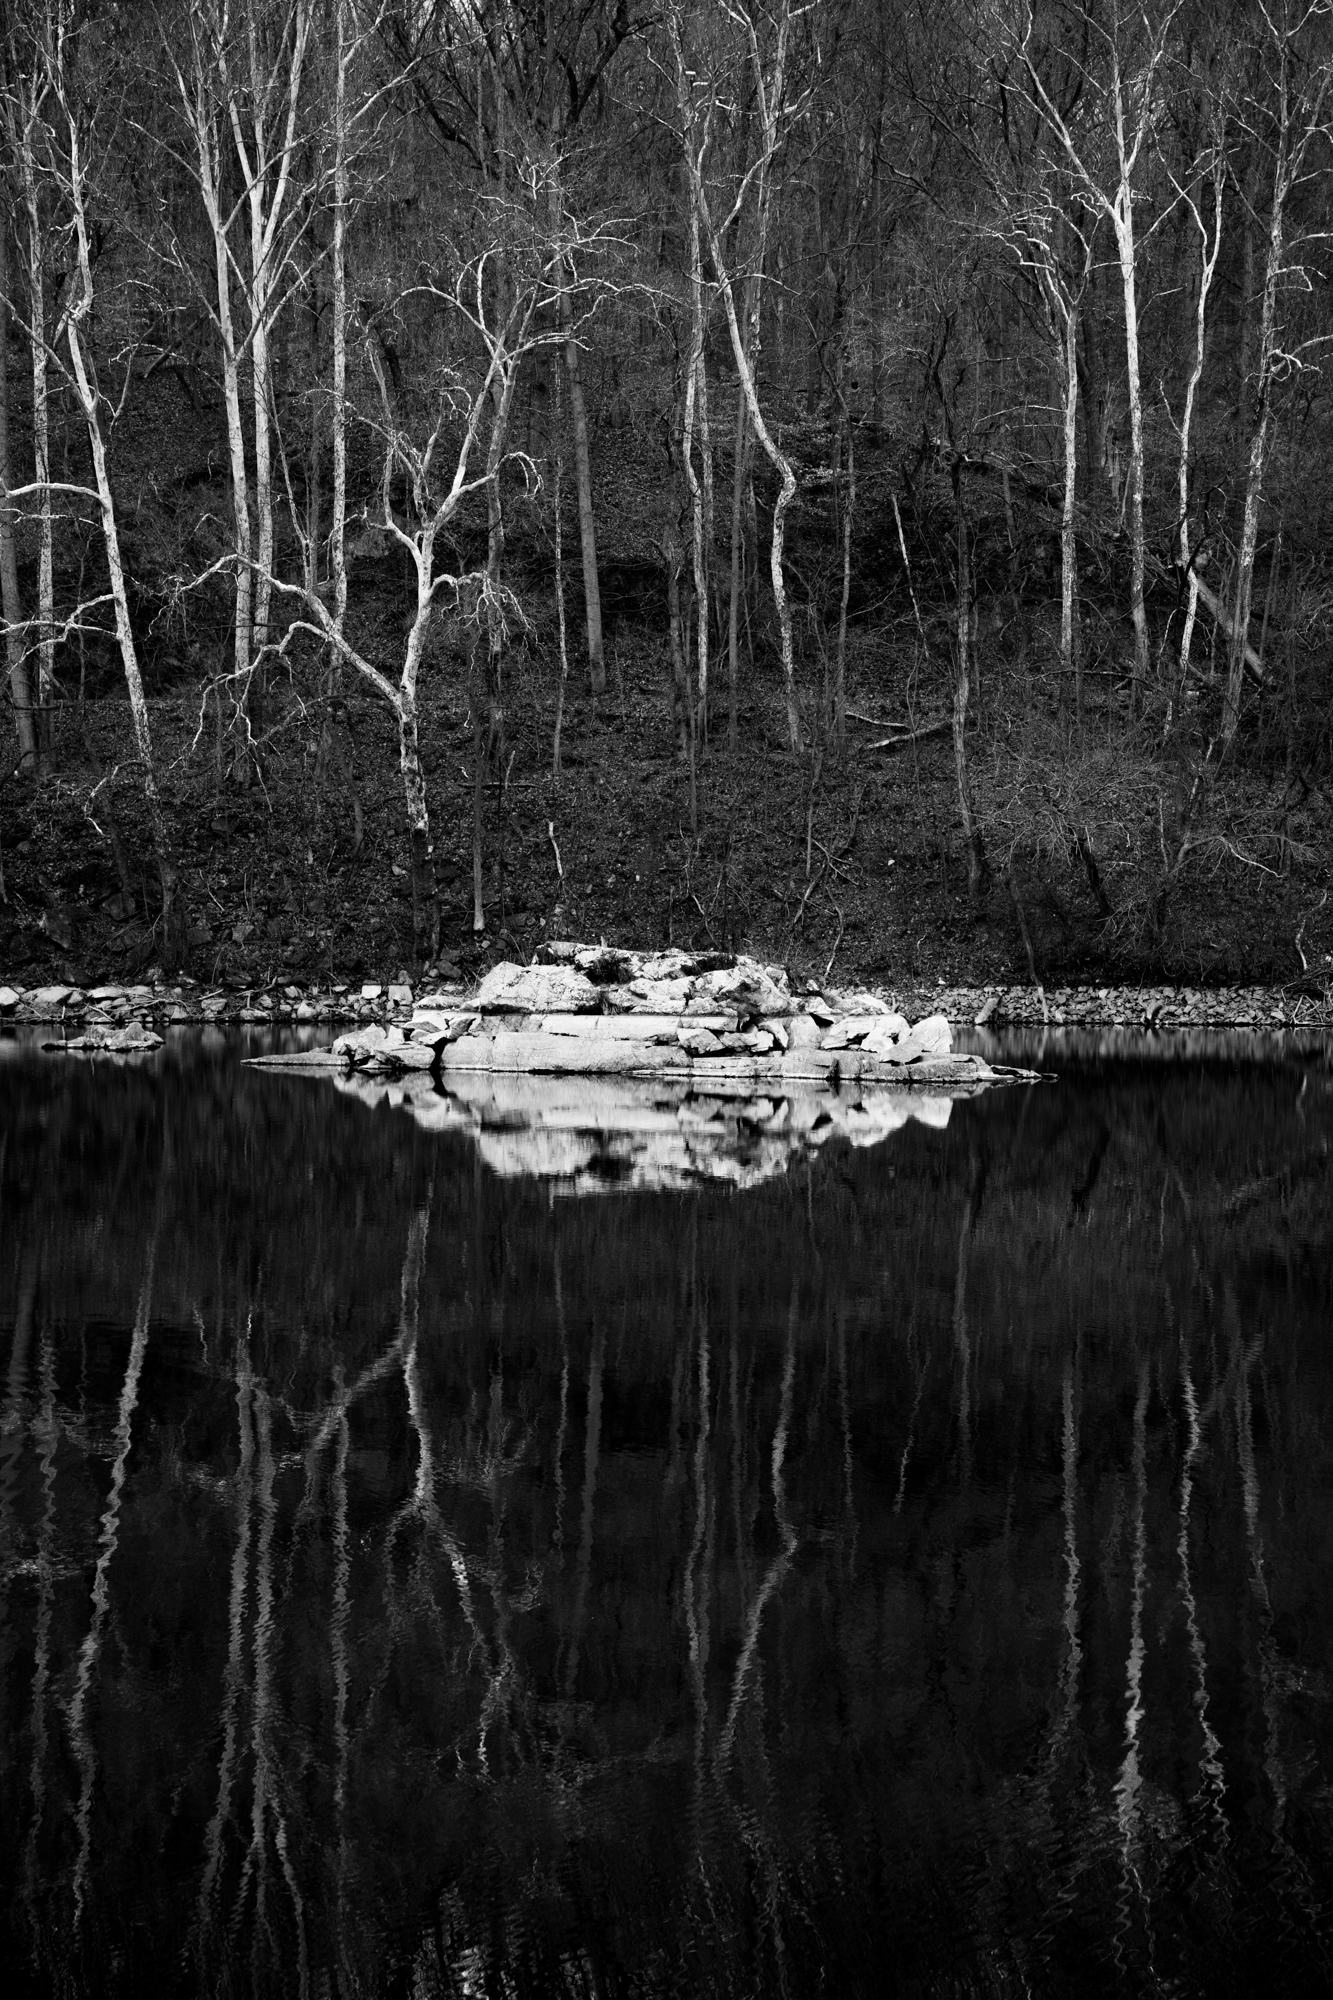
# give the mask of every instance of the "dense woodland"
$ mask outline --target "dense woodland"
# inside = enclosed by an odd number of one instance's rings
[[[216,980],[440,962],[575,932],[732,945],[873,975],[1018,967],[1328,982],[1331,601],[1326,532],[1333,7],[1323,1],[946,0],[412,0],[13,0],[0,48],[0,556],[10,721],[0,825],[0,962],[17,969],[185,968]]]

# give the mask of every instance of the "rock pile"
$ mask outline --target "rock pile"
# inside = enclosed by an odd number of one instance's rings
[[[875,994],[792,993],[785,972],[744,957],[632,952],[600,946],[546,946],[544,964],[501,963],[490,972],[466,1006],[420,1005],[403,1023],[375,1023],[340,1036],[329,1051],[271,1060],[393,1074],[411,1070],[728,1077],[743,1082],[772,1077],[819,1082],[874,1080],[917,1086],[993,1080],[996,1074],[980,1057],[953,1054],[950,1026],[942,1014],[931,1014],[914,1025]]]

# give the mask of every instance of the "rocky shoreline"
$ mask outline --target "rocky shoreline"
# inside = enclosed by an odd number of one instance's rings
[[[478,990],[459,982],[418,986],[402,981],[298,985],[290,982],[268,988],[209,987],[189,980],[128,984],[103,983],[89,988],[0,984],[0,1024],[57,1025],[74,1038],[94,1028],[119,1029],[136,1022],[159,1033],[171,1026],[204,1025],[257,1028],[405,1022],[416,1008],[463,1008]],[[1198,1029],[1333,1030],[1333,991],[1294,991],[1288,988],[1074,987],[1039,991],[1030,986],[908,985],[876,991],[884,1006],[911,1016],[939,1013],[955,1028],[1058,1027],[1169,1031]],[[832,1002],[844,996],[830,987],[823,996]]]

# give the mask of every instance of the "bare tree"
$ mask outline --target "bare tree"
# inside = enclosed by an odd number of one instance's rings
[[[42,64],[33,58],[37,39],[18,17],[3,46],[5,78],[0,118],[17,190],[12,212],[23,215],[23,243],[32,377],[33,505],[38,520],[38,572],[34,628],[37,640],[37,672],[34,729],[40,758],[48,763],[53,753],[51,718],[55,697],[53,571],[53,519],[49,477],[49,408],[44,255],[48,233],[39,170],[46,129],[42,110],[46,89]],[[9,298],[8,275],[4,291]]]
[[[6,657],[21,767],[36,767],[38,752],[34,725],[23,616],[19,590],[14,537],[15,509],[9,496],[13,481],[10,447],[10,413],[8,367],[9,297],[9,240],[6,222],[0,217],[0,610],[4,621]]]
[[[120,398],[113,402],[102,388],[90,334],[95,293],[89,210],[93,181],[92,161],[98,137],[97,106],[84,87],[78,35],[63,15],[48,19],[33,54],[42,67],[45,100],[51,114],[46,143],[46,172],[64,209],[66,247],[71,268],[60,315],[46,350],[47,361],[57,363],[77,402],[93,465],[94,487],[51,481],[14,490],[10,498],[57,491],[92,500],[97,508],[108,573],[108,593],[129,702],[140,773],[161,885],[161,954],[164,967],[175,967],[185,955],[186,923],[175,858],[157,778],[148,708],[131,616],[115,499],[108,466],[107,434],[121,408],[129,381],[128,364]],[[78,606],[68,622],[75,629],[97,604]]]
[[[765,57],[753,16],[739,5],[726,7],[727,18],[745,35],[764,136],[760,158],[743,179],[729,213],[715,222],[708,197],[705,167],[719,105],[717,76],[707,83],[686,57],[682,0],[671,0],[665,21],[673,65],[678,115],[692,209],[702,228],[726,320],[739,383],[753,431],[778,476],[779,489],[774,508],[770,548],[770,572],[778,622],[789,744],[794,751],[800,749],[801,729],[795,682],[792,624],[783,568],[785,517],[798,489],[794,469],[772,434],[759,401],[756,378],[757,318],[744,330],[725,245],[727,233],[742,209],[751,180],[763,173],[763,189],[771,200],[773,159],[792,111],[785,100],[791,12],[789,0],[780,0],[769,50]]]
[[[1248,455],[1244,509],[1231,630],[1223,724],[1223,742],[1231,742],[1238,724],[1244,675],[1250,662],[1249,631],[1253,578],[1264,477],[1271,439],[1274,392],[1279,383],[1308,364],[1313,343],[1289,346],[1284,335],[1284,302],[1293,291],[1309,290],[1312,280],[1289,216],[1293,195],[1315,171],[1328,171],[1328,108],[1333,79],[1333,59],[1327,44],[1333,9],[1328,0],[1274,0],[1261,2],[1262,51],[1271,102],[1254,105],[1256,123],[1271,123],[1272,176],[1267,250],[1252,393],[1254,416]]]
[[[307,107],[304,83],[313,23],[313,0],[285,0],[275,9],[256,0],[208,0],[188,15],[188,45],[179,55],[168,43],[168,57],[187,134],[186,162],[201,196],[213,249],[212,293],[199,286],[219,339],[236,545],[234,663],[236,710],[244,741],[237,772],[244,783],[254,766],[254,737],[262,722],[264,663],[271,609],[274,537],[272,334],[279,312],[300,280],[295,253],[309,221],[311,186],[300,184],[294,168],[323,112]],[[346,21],[339,8],[334,117],[345,116]],[[172,258],[194,279],[193,264],[174,234],[168,241]],[[248,371],[251,438],[247,439],[241,380]],[[245,326],[237,327],[235,296],[244,307]]]
[[[1054,137],[1087,204],[1106,217],[1114,234],[1121,280],[1130,429],[1130,606],[1134,632],[1136,682],[1147,680],[1149,645],[1145,605],[1144,436],[1139,327],[1138,280],[1139,260],[1134,209],[1137,178],[1161,113],[1160,88],[1169,39],[1182,0],[1169,0],[1152,15],[1146,10],[1133,16],[1116,5],[1105,23],[1085,4],[1074,8],[1083,44],[1099,51],[1099,60],[1082,62],[1078,120],[1060,103],[1044,70],[1032,5],[1027,6],[1021,50],[1031,100]],[[1073,61],[1079,43],[1072,34],[1061,43],[1062,61]],[[1112,143],[1109,159],[1092,150],[1100,133],[1109,133]],[[1084,94],[1091,98],[1096,111],[1090,117]]]
[[[381,368],[378,372],[380,409],[373,420],[381,452],[380,494],[367,528],[403,553],[414,580],[412,612],[396,682],[370,660],[348,636],[345,622],[319,589],[271,576],[271,586],[300,605],[277,649],[286,653],[298,632],[312,633],[330,646],[386,703],[396,719],[411,863],[415,949],[424,961],[438,952],[440,924],[430,812],[419,741],[419,680],[436,614],[446,605],[479,624],[517,612],[493,564],[474,572],[448,568],[439,562],[441,539],[471,495],[492,491],[504,465],[517,463],[530,479],[536,468],[507,442],[515,383],[525,358],[564,342],[558,306],[562,261],[569,255],[571,239],[551,246],[543,230],[528,234],[526,262],[509,246],[507,297],[499,304],[491,278],[498,253],[494,245],[461,263],[452,279],[428,279],[411,289],[416,308],[434,312],[458,342],[458,360],[441,370],[436,382],[433,418],[423,440],[405,429]],[[405,477],[412,496],[411,518],[401,518],[391,502],[394,478]],[[534,173],[527,184],[524,208],[531,215],[545,192]],[[293,532],[305,548],[305,528],[289,483],[289,510]],[[467,342],[478,363],[469,383],[463,372]],[[367,342],[372,371],[379,367],[372,343]]]

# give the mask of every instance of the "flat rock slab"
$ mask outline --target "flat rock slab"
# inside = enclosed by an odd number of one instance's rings
[[[580,1039],[590,1037],[600,1041],[645,1042],[676,1040],[680,1015],[670,1012],[593,1015],[556,1014],[539,1017],[538,1032]],[[707,1025],[716,1027],[729,1025],[729,1017],[717,1016]]]

